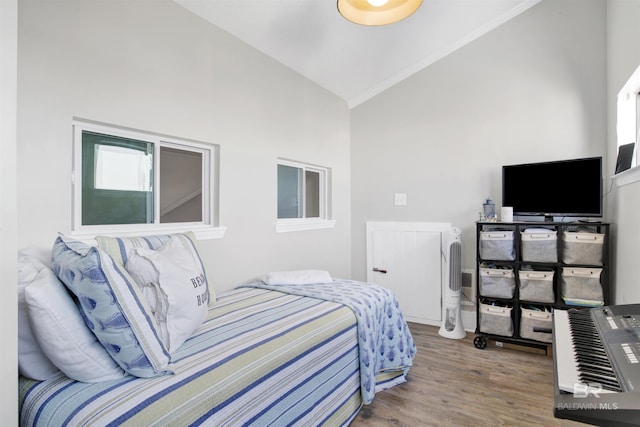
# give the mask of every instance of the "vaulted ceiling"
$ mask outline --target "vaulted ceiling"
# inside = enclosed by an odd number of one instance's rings
[[[535,5],[542,0],[423,0],[422,6],[410,17],[391,25],[371,27],[350,23],[338,13],[335,0],[174,0],[175,2],[306,77],[345,100],[351,108],[360,104]]]

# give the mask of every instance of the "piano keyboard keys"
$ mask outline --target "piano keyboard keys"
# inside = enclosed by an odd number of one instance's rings
[[[554,368],[554,416],[596,425],[616,426],[639,425],[640,419],[640,304],[575,309],[554,309],[553,324]]]
[[[569,310],[567,314],[571,335],[571,339],[578,376],[582,383],[588,384],[595,383],[599,384],[603,389],[615,392],[622,392],[622,390],[600,336],[588,310]]]

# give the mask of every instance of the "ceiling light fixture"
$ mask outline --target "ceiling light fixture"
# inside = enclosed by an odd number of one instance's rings
[[[337,6],[338,10],[343,17],[352,22],[359,24],[371,26],[385,25],[397,22],[413,14],[422,4],[422,0],[337,0]]]

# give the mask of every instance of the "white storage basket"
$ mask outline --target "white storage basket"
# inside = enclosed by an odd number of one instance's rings
[[[548,343],[552,342],[552,324],[553,322],[552,313],[548,311],[541,311],[521,308],[520,329],[520,337]]]
[[[481,231],[480,234],[479,250],[481,259],[488,260],[500,260],[511,261],[515,259],[514,240],[514,232],[511,230],[493,230],[489,231]]]
[[[557,262],[557,231],[543,228],[532,228],[521,231],[521,246],[522,260],[528,262],[554,263]]]
[[[480,303],[480,331],[489,334],[505,336],[513,336],[514,329],[512,315],[511,316],[512,307],[506,307],[496,306]]]
[[[562,269],[561,278],[561,287],[562,297],[565,303],[573,305],[600,306],[604,304],[603,290],[601,282],[601,277],[602,269],[598,268],[579,268],[567,267]]]
[[[488,266],[483,263],[480,268],[480,277],[479,288],[481,296],[497,298],[513,298],[515,290],[515,275],[512,267],[504,267],[500,268]]]
[[[536,302],[551,303],[555,302],[554,283],[554,270],[521,270],[518,272],[519,282],[519,299],[522,300]]]
[[[565,231],[563,234],[563,243],[564,247],[563,254],[563,261],[565,264],[580,265],[602,265],[603,261],[603,253],[605,234],[585,232],[575,232]]]

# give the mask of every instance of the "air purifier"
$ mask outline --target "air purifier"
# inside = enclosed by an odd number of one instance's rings
[[[462,270],[462,251],[461,230],[456,227],[452,227],[442,233],[442,245],[441,249],[444,274],[444,294],[442,312],[443,313],[442,324],[439,330],[439,334],[444,337],[452,339],[460,339],[466,336],[461,317]]]

